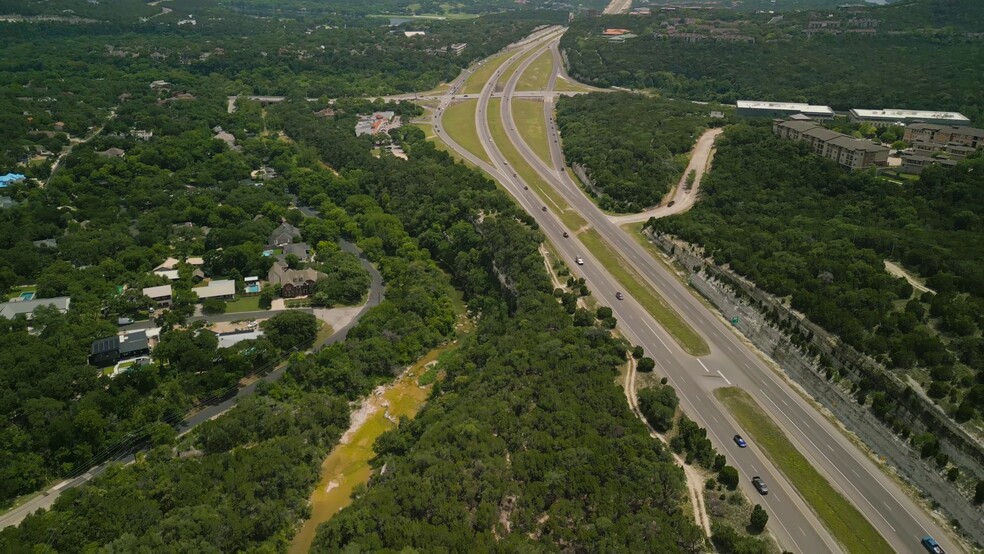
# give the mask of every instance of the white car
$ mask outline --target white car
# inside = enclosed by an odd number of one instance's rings
[[[582,259],[579,255],[575,258],[575,263],[576,261],[577,265],[584,265],[583,257]]]

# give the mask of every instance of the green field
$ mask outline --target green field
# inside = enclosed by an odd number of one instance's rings
[[[591,92],[597,90],[575,81],[569,81],[560,77],[559,76],[555,83],[554,90],[560,91]]]
[[[226,313],[235,313],[256,311],[260,311],[259,302],[259,295],[254,295],[250,296],[244,296],[228,302],[226,304]]]
[[[618,255],[602,237],[593,229],[580,233],[579,238],[592,253],[630,294],[657,320],[686,352],[695,356],[707,355],[710,351],[708,345],[699,334],[682,319],[631,267],[622,257]]]
[[[444,131],[448,133],[451,138],[474,155],[488,163],[492,163],[480,142],[475,125],[475,117],[477,105],[477,100],[464,100],[451,105],[446,109],[443,117]]]
[[[488,112],[489,124],[493,139],[513,169],[537,194],[547,207],[558,214],[565,226],[574,231],[581,229],[587,222],[577,213],[555,189],[542,180],[537,172],[526,162],[507,136],[500,117],[501,99],[494,98],[489,101]]]
[[[480,93],[486,82],[490,80],[495,71],[510,57],[516,53],[513,51],[507,51],[498,54],[484,62],[466,81],[462,92],[466,94],[475,94]]]
[[[789,480],[816,513],[825,526],[848,552],[865,553],[892,553],[893,549],[856,508],[842,495],[831,486],[793,445],[782,431],[746,392],[735,387],[715,389],[714,394],[729,410],[746,433]]]
[[[543,162],[550,167],[551,163],[546,127],[546,122],[543,112],[544,103],[537,100],[514,99],[512,103],[512,109],[517,128],[523,139]]]
[[[553,66],[553,56],[549,49],[542,52],[531,64],[520,77],[516,90],[523,91],[538,91],[546,89],[549,79],[551,70]]]
[[[497,83],[504,86],[507,81],[513,76],[521,65],[538,50],[532,49],[520,56],[504,70]]]

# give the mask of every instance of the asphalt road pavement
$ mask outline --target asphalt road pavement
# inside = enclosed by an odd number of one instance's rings
[[[825,552],[842,550],[788,481],[777,471],[755,444],[740,450],[730,438],[741,431],[712,393],[716,387],[737,385],[747,391],[786,433],[808,460],[867,517],[897,552],[923,552],[918,539],[931,533],[950,553],[958,551],[957,546],[929,515],[835,426],[823,416],[734,334],[720,316],[709,311],[686,287],[634,239],[609,220],[568,177],[561,164],[547,168],[516,133],[508,100],[523,69],[519,68],[505,88],[501,114],[508,135],[530,165],[573,206],[632,267],[644,277],[685,320],[703,335],[712,352],[698,359],[685,353],[640,305],[627,295],[623,301],[613,299],[620,286],[571,232],[571,238],[562,238],[565,228],[553,212],[542,210],[543,202],[514,173],[492,140],[486,114],[494,85],[487,85],[480,96],[476,117],[479,138],[494,163],[487,164],[470,153],[441,132],[440,109],[434,123],[440,137],[458,153],[496,178],[538,222],[541,228],[576,274],[584,277],[601,302],[611,305],[619,322],[619,330],[635,343],[643,345],[680,395],[682,407],[690,417],[706,428],[713,443],[740,471],[744,492],[767,509],[772,517],[769,527],[784,547],[795,552]],[[491,84],[527,49],[539,48],[557,38],[547,34],[521,48],[490,80]],[[556,127],[548,118],[548,134],[555,161],[563,159]],[[770,486],[770,495],[761,497],[749,484],[753,475],[761,476]],[[440,107],[447,107],[453,93],[442,99]],[[585,260],[583,267],[572,263],[577,255]]]

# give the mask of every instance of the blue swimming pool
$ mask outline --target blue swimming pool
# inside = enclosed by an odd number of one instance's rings
[[[256,294],[260,292],[261,288],[258,283],[253,283],[245,286],[245,293],[250,294]]]
[[[24,301],[31,300],[34,298],[36,293],[32,291],[28,291],[30,292],[24,292],[20,293],[19,298]]]

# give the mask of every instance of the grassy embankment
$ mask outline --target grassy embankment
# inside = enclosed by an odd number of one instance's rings
[[[865,553],[892,553],[893,549],[860,512],[822,476],[794,446],[783,432],[745,391],[734,387],[715,389],[714,394],[728,409],[748,436],[790,481],[816,513],[825,526],[848,552]]]
[[[685,351],[694,356],[701,356],[710,353],[709,347],[702,337],[673,310],[658,293],[643,280],[627,261],[615,252],[593,228],[580,234],[579,238],[591,252],[606,268],[635,300],[639,302],[667,331]]]
[[[491,164],[490,158],[481,144],[475,125],[475,117],[477,105],[477,100],[463,100],[447,107],[443,116],[444,132],[448,133],[449,137],[480,159]]]
[[[489,59],[476,69],[467,79],[461,92],[465,94],[476,94],[480,93],[485,84],[490,80],[497,69],[508,59],[515,54],[515,51],[506,51],[498,54]]]
[[[566,227],[573,230],[581,229],[587,222],[577,213],[555,189],[542,180],[537,172],[524,159],[508,137],[502,124],[500,113],[502,99],[494,98],[489,101],[488,112],[489,124],[493,140],[499,148],[513,169],[544,202],[547,207],[557,213]]]
[[[547,136],[546,123],[543,113],[543,103],[535,100],[514,99],[512,103],[513,114],[517,129],[523,139],[540,159],[549,167],[551,163],[549,148],[549,140]]]
[[[553,56],[549,49],[544,51],[537,57],[520,77],[517,86],[517,91],[538,91],[545,90],[549,81],[550,73],[553,66]]]

